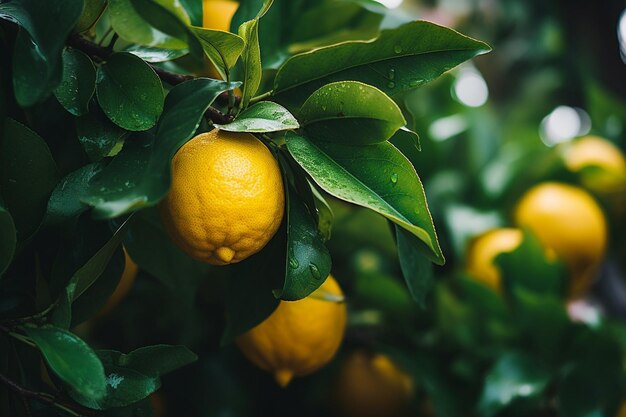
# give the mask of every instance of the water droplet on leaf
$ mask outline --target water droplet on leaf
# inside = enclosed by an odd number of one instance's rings
[[[313,278],[317,280],[321,279],[322,277],[318,267],[314,263],[310,263],[309,266],[310,271]]]

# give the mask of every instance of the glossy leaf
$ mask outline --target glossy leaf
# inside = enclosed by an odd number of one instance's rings
[[[147,134],[134,137],[127,140],[122,150],[101,173],[93,178],[83,201],[95,207],[94,215],[99,218],[112,218],[137,209],[157,204],[166,195],[170,182],[170,161],[175,152],[194,135],[206,110],[210,106],[220,93],[237,87],[239,84],[199,78],[179,84],[169,92],[164,106],[164,110],[158,125],[156,137]]]
[[[346,42],[318,49],[295,56],[287,61],[279,70],[274,82],[274,93],[278,101],[289,107],[299,107],[310,94],[324,85],[335,81],[353,80],[362,82],[376,87],[392,97],[416,88],[434,79],[459,64],[475,56],[490,51],[490,46],[451,30],[423,20],[406,24],[396,29],[384,30],[374,41],[360,41]]]
[[[359,82],[349,81],[327,84],[313,93],[305,102],[299,112],[300,119],[310,137],[316,140],[330,142],[354,145],[367,145],[386,141],[400,128],[407,123],[398,105],[384,93],[376,88]]]
[[[206,55],[214,65],[223,79],[229,79],[228,72],[234,66],[244,49],[245,44],[244,39],[237,35],[227,32],[218,30],[206,29],[199,27],[190,27],[199,40]]]
[[[56,186],[48,202],[46,223],[51,224],[60,223],[64,221],[78,216],[90,207],[79,201],[89,187],[89,181],[105,167],[105,163],[99,162],[84,166],[73,172],[65,176]]]
[[[95,91],[95,85],[96,75],[95,68],[90,58],[80,51],[66,48],[63,53],[63,68],[61,84],[56,89],[54,93],[57,99],[66,110],[75,116],[79,116],[88,112],[89,108],[89,103]]]
[[[512,352],[499,358],[487,375],[479,404],[480,416],[489,417],[493,416],[519,398],[527,398],[540,395],[546,388],[551,378],[550,373],[542,364],[538,363],[530,356],[523,354]]]
[[[29,237],[39,226],[44,216],[48,199],[58,180],[57,168],[47,145],[42,138],[25,126],[11,119],[6,119],[4,125],[4,135],[0,144],[0,182],[6,206],[13,218],[18,234],[18,239],[22,240]]]
[[[219,129],[234,132],[254,132],[259,133],[280,131],[300,128],[298,122],[292,114],[285,108],[275,103],[267,101],[262,101],[242,111],[233,122],[225,125],[216,125]]]
[[[167,49],[151,47],[147,47],[138,45],[130,45],[125,51],[133,54],[147,62],[154,63],[165,62],[174,60],[188,54],[188,51],[184,49]]]
[[[282,290],[275,295],[284,300],[293,301],[305,298],[321,286],[330,273],[331,267],[331,260],[330,255],[318,230],[314,219],[291,186],[287,186],[288,190],[287,217],[287,252],[285,281]]]
[[[395,224],[396,238],[399,258],[401,269],[413,300],[417,302],[420,306],[425,307],[426,297],[432,288],[434,281],[434,273],[432,263],[424,254],[425,248],[424,243],[404,229]]]
[[[245,47],[241,56],[241,63],[243,68],[242,75],[243,86],[240,106],[243,108],[247,107],[251,99],[256,93],[260,85],[262,76],[262,70],[258,31],[258,19],[254,19],[242,24],[239,28],[239,36],[245,40]]]
[[[409,231],[425,243],[429,250],[425,253],[434,263],[441,264],[445,262],[438,241],[421,182],[410,162],[392,145],[387,142],[366,146],[347,146],[322,142],[314,143],[301,136],[291,133],[287,133],[287,146],[290,153],[320,187],[333,196],[375,211]]]
[[[47,363],[57,376],[77,392],[86,397],[94,399],[102,398],[106,392],[106,385],[103,365],[92,349],[82,340],[68,331],[50,326],[42,327],[34,327],[28,326],[23,329],[41,351]]]
[[[155,125],[163,109],[164,94],[162,83],[152,68],[139,58],[129,53],[116,53],[109,58],[106,63],[100,66],[97,73],[97,83],[96,90],[99,103],[102,109],[109,119],[122,128],[133,131],[147,130]]]
[[[199,358],[185,346],[163,345],[156,345],[152,346],[148,346],[137,349],[127,354],[123,354],[119,352],[107,351],[99,351],[98,353],[102,358],[105,367],[110,364],[131,368],[147,376],[157,377],[166,374],[196,361]]]
[[[83,8],[83,0],[67,0],[62,3],[56,2],[41,2],[37,0],[14,0],[0,4],[0,19],[5,19],[15,22],[21,26],[15,42],[13,62],[13,83],[17,102],[22,106],[31,106],[48,97],[61,81],[62,68],[61,57],[66,38],[79,18]]]
[[[17,242],[15,226],[11,216],[4,206],[2,201],[0,199],[0,278],[10,263],[11,263]]]
[[[129,133],[115,124],[107,117],[96,102],[91,101],[89,113],[79,117],[76,120],[76,128],[79,141],[83,147],[87,155],[91,161],[98,161],[107,156],[112,156],[120,149],[123,142],[123,138]]]
[[[317,212],[318,222],[318,229],[323,236],[324,240],[328,241],[331,237],[334,214],[331,208],[326,200],[317,189],[316,187],[311,184],[309,184],[313,195]]]

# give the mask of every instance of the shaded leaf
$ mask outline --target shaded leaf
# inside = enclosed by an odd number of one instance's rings
[[[429,248],[425,253],[427,257],[437,264],[443,264],[445,261],[437,240],[436,234],[421,182],[410,162],[392,145],[387,142],[366,146],[347,146],[322,142],[314,143],[305,138],[292,133],[287,133],[287,146],[290,153],[320,187],[333,196],[375,211],[414,234]]]
[[[76,128],[79,141],[83,147],[87,155],[91,161],[98,161],[107,156],[112,156],[120,148],[124,137],[129,133],[115,124],[105,115],[98,104],[93,99],[88,113],[76,119]]]
[[[98,68],[96,90],[99,104],[109,119],[122,128],[133,131],[147,130],[155,125],[163,109],[164,94],[162,85],[160,80],[152,68],[139,58],[129,53],[114,53],[106,62]]]
[[[1,199],[0,200],[0,278],[11,262],[15,249],[17,241],[15,226],[12,218],[10,214],[6,209]]]
[[[382,31],[379,37],[372,41],[351,41],[318,49],[292,57],[280,68],[274,82],[274,94],[279,102],[285,104],[288,108],[299,107],[310,94],[324,85],[332,82],[350,80],[359,81],[376,87],[392,97],[416,88],[436,78],[460,63],[490,50],[489,46],[481,42],[465,36],[453,30],[424,21],[418,21],[405,24],[399,28]]]
[[[96,72],[93,63],[89,57],[80,51],[66,48],[63,53],[63,69],[61,82],[54,92],[57,99],[66,110],[75,116],[79,116],[85,114],[89,111],[89,103],[95,91]]]
[[[199,27],[191,27],[191,29],[198,38],[206,55],[214,65],[223,79],[229,79],[228,72],[235,64],[244,49],[245,43],[241,37],[232,33],[218,30],[206,29]]]
[[[299,112],[300,119],[310,137],[320,141],[324,141],[354,145],[366,145],[386,141],[400,128],[406,124],[405,120],[399,107],[386,94],[374,87],[359,82],[345,81],[326,85],[313,93],[305,102]]]
[[[398,253],[401,270],[412,297],[420,306],[425,307],[425,303],[426,297],[432,288],[434,280],[434,273],[432,263],[423,253],[424,252],[423,243],[405,229],[395,225]]]
[[[260,50],[258,34],[258,19],[254,19],[240,25],[238,33],[240,37],[244,39],[245,43],[245,47],[241,56],[243,86],[241,100],[240,104],[241,108],[245,108],[249,105],[250,100],[256,93],[260,85],[262,76],[262,70]]]
[[[233,122],[225,125],[216,125],[219,129],[234,132],[255,132],[259,133],[268,132],[273,132],[299,128],[298,122],[292,114],[285,108],[275,103],[267,101],[262,101],[242,111]]]
[[[92,349],[83,341],[74,334],[62,329],[50,326],[40,327],[34,327],[28,326],[23,329],[41,351],[46,361],[55,374],[75,391],[88,398],[95,399],[102,398],[106,392],[106,385],[103,365]]]

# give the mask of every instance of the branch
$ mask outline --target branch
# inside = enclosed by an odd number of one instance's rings
[[[72,47],[81,51],[89,55],[93,58],[101,62],[109,58],[114,53],[110,48],[101,46],[79,35],[73,35],[68,38],[67,44]],[[168,71],[147,62],[161,80],[173,86],[177,85],[183,82],[196,78],[192,75],[180,74]],[[225,124],[229,123],[233,120],[232,116],[223,113],[217,109],[210,107],[205,114],[212,122],[219,124]],[[220,95],[217,100],[224,101],[228,101],[228,95]]]

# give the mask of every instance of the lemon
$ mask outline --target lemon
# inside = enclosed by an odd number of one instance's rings
[[[626,189],[626,159],[618,147],[607,140],[596,136],[587,136],[560,146],[560,150],[566,166],[570,171],[580,173],[583,186],[594,192],[600,193],[617,191]]]
[[[278,163],[265,145],[251,133],[236,133],[214,130],[197,136],[181,147],[171,161],[172,181],[170,190],[160,205],[161,218],[167,232],[174,242],[193,258],[215,265],[224,265],[238,262],[261,250],[270,240],[279,228],[284,213],[284,194],[283,183]]]
[[[558,258],[566,264],[570,273],[570,297],[575,298],[581,296],[590,286],[604,255],[607,244],[607,226],[604,213],[590,194],[580,188],[560,183],[549,182],[540,184],[530,189],[517,204],[514,214],[515,223],[520,227],[531,229],[545,248],[552,249]]]
[[[339,415],[347,417],[379,417],[383,416],[390,417],[402,415],[410,400],[413,390],[413,380],[388,357],[382,354],[371,354],[361,351],[352,352],[343,362],[336,382],[335,393]]]
[[[119,282],[115,290],[98,313],[98,315],[105,315],[120,303],[123,298],[124,299],[131,289],[135,280],[139,269],[137,265],[130,257],[124,247],[123,250],[125,257],[125,266]]]
[[[203,0],[203,28],[212,29],[225,31],[229,31],[230,27],[231,21],[238,7],[238,1],[222,0]]]
[[[496,256],[505,252],[510,252],[516,249],[521,243],[523,239],[523,234],[521,230],[513,228],[498,228],[486,232],[473,239],[470,243],[468,248],[466,260],[466,271],[473,277],[498,293],[502,293],[502,287],[500,269],[493,263]]]
[[[263,322],[237,338],[236,343],[247,358],[257,366],[273,373],[278,384],[284,387],[296,376],[302,376],[312,373],[330,361],[338,350],[342,340],[346,323],[346,309],[341,288],[332,276],[328,276],[323,285],[310,296],[298,301],[281,301],[277,309]]]
[[[622,402],[621,406],[616,417],[626,417],[626,401]]]

